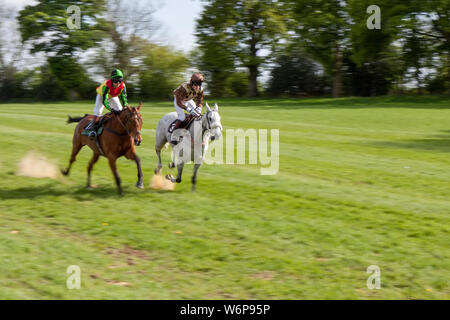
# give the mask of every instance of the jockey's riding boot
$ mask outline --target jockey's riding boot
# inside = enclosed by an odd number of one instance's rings
[[[173,131],[179,128],[183,122],[184,121],[182,121],[178,119],[170,126],[170,127],[168,131],[170,132],[168,133],[173,133]]]
[[[86,129],[90,130],[89,135],[90,138],[92,139],[96,137],[97,135],[97,121],[98,117],[96,116],[95,115],[93,120],[91,120],[91,121],[86,128]]]

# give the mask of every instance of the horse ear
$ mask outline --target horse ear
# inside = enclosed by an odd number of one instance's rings
[[[142,102],[140,102],[138,107],[137,110],[140,111],[142,107]]]
[[[219,109],[219,108],[217,104],[218,103],[215,103],[214,108],[217,113]]]
[[[211,112],[212,111],[211,108],[210,108],[208,103],[206,101],[206,107],[208,112]]]

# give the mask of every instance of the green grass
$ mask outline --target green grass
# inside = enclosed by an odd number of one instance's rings
[[[160,117],[174,108],[171,102],[144,102],[143,145],[137,149],[143,163],[145,190],[136,190],[136,168],[133,162],[121,158],[118,165],[126,196],[119,198],[106,160],[102,158],[94,168],[93,182],[101,187],[92,191],[85,190],[86,168],[92,151],[83,148],[69,178],[61,181],[16,176],[18,162],[31,150],[44,155],[60,167],[65,167],[69,158],[74,125],[65,125],[66,114],[79,115],[92,112],[93,102],[61,103],[0,104],[0,299],[449,299],[449,275],[450,99],[443,97],[382,97],[375,98],[248,100],[218,99],[224,128],[280,129],[280,169],[276,176],[260,176],[260,165],[203,165],[199,172],[197,193],[190,193],[191,164],[186,166],[182,183],[172,192],[155,191],[147,188],[157,162],[154,150],[155,128]],[[81,290],[67,290],[66,284],[68,265],[81,266]],[[368,290],[366,268],[377,264],[381,270],[381,290]],[[169,152],[163,152],[164,173],[168,173]]]

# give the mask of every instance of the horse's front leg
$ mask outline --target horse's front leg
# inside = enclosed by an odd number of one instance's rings
[[[78,139],[74,140],[72,152],[69,163],[67,169],[63,170],[61,170],[61,172],[64,176],[68,176],[73,163],[76,161],[76,157],[77,155],[80,151],[83,146],[79,140],[82,138],[78,137],[76,138]]]
[[[175,168],[175,154],[173,150],[172,150],[171,155],[172,163],[171,161],[168,165],[168,167],[171,169]]]
[[[141,167],[141,163],[140,159],[136,153],[134,147],[132,149],[128,151],[125,155],[126,158],[130,160],[134,160],[136,162],[138,175],[138,180],[136,184],[136,187],[140,189],[144,189],[143,178],[142,168]]]
[[[170,180],[173,183],[180,183],[182,180],[182,175],[184,164],[182,161],[180,164],[177,164],[177,175],[176,179],[170,174],[166,175],[166,179]]]
[[[194,164],[194,167],[192,179],[192,185],[191,190],[193,193],[196,189],[197,175],[199,169],[201,165],[202,164]]]
[[[141,166],[140,158],[135,154],[134,157],[135,162],[136,162],[138,173],[138,180],[136,184],[136,187],[140,189],[144,189],[143,178],[143,176]]]

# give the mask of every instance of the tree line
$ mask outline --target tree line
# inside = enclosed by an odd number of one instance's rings
[[[196,21],[196,43],[192,52],[186,54],[171,47],[156,44],[151,38],[157,27],[151,17],[155,11],[150,2],[135,2],[132,7],[126,0],[97,0],[61,1],[39,0],[23,9],[15,16],[18,38],[13,48],[4,45],[6,40],[14,38],[3,31],[0,41],[0,99],[29,98],[42,100],[91,99],[95,96],[96,78],[106,78],[112,68],[119,68],[125,73],[129,94],[140,99],[170,98],[173,90],[181,81],[186,80],[188,71],[195,70],[205,74],[208,92],[215,96],[291,96],[295,97],[324,96],[339,97],[349,95],[372,96],[410,92],[417,93],[450,94],[450,0],[378,0],[380,28],[368,28],[367,21],[372,15],[367,9],[373,1],[364,0],[202,0],[203,10]],[[70,29],[66,21],[71,16],[66,9],[74,4],[80,8],[80,29]],[[41,57],[41,63],[28,65],[21,64],[19,52]],[[2,12],[0,16],[2,22],[12,13]]]

